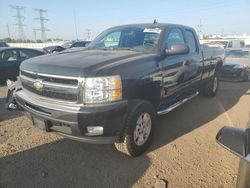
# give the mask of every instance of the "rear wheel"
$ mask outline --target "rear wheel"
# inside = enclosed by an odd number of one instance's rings
[[[217,93],[219,86],[219,77],[217,73],[215,73],[214,77],[213,75],[213,80],[212,78],[209,82],[208,81],[204,87],[203,92],[204,96],[210,97],[214,97]]]
[[[143,153],[149,146],[153,133],[153,125],[155,113],[155,111],[152,105],[149,102],[137,100],[132,103],[132,108],[129,110],[127,118],[124,132],[122,140],[123,141],[119,143],[115,143],[115,146],[117,150],[127,155],[135,157]]]

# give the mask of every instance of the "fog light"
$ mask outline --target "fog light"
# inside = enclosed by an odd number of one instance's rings
[[[87,135],[102,135],[103,133],[103,127],[97,126],[93,127],[87,127],[87,133],[88,131]]]

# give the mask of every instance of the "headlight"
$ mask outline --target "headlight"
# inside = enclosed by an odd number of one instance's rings
[[[116,76],[100,77],[86,78],[86,80],[84,90],[83,102],[86,103],[103,103],[108,102],[117,101],[122,99],[122,88],[121,77],[118,75],[114,75]]]
[[[235,69],[239,69],[244,68],[247,66],[244,64],[238,64],[234,66]]]

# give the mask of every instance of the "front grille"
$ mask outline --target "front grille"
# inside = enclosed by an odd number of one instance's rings
[[[56,83],[68,85],[73,85],[77,86],[78,84],[78,80],[76,79],[67,79],[61,78],[51,77],[35,74],[27,72],[21,71],[21,75],[23,75],[29,78],[36,79],[42,79],[44,81]]]
[[[47,98],[62,100],[73,102],[77,102],[78,101],[79,91],[78,87],[79,85],[78,81],[79,82],[77,78],[73,78],[61,77],[53,75],[45,75],[28,72],[23,71],[22,70],[20,75],[22,85],[24,89],[28,90],[28,91]],[[43,87],[41,88],[36,88],[34,84],[38,81],[41,82]]]

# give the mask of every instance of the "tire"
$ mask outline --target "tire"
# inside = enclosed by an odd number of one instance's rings
[[[144,152],[146,151],[149,146],[152,139],[153,133],[153,126],[155,115],[155,110],[154,108],[149,102],[140,100],[135,100],[128,105],[132,106],[128,109],[127,119],[126,117],[124,132],[121,141],[123,142],[115,143],[115,145],[116,149],[121,152],[127,155],[135,157],[140,155]]]
[[[214,73],[216,74],[212,77],[214,78],[212,79],[206,83],[203,89],[203,95],[207,97],[212,97],[216,96],[219,86],[219,75],[218,73]]]

